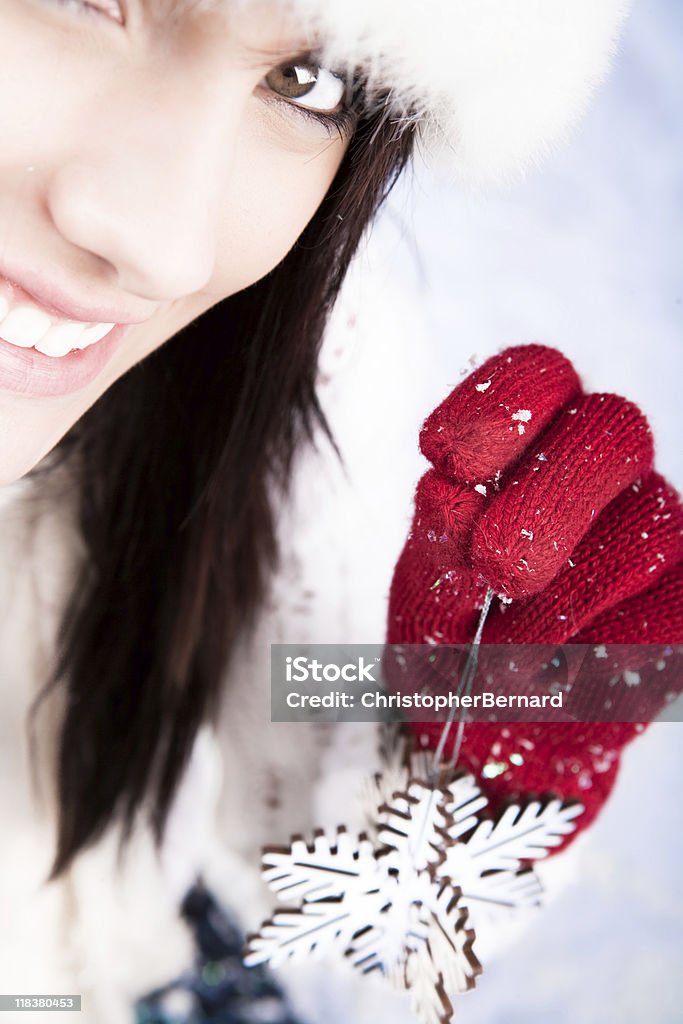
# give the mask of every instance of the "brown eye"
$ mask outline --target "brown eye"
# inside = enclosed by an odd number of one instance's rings
[[[274,68],[266,77],[266,82],[271,89],[284,97],[291,98],[297,98],[305,95],[312,90],[317,81],[316,69],[302,65],[291,65]]]
[[[264,79],[266,87],[284,99],[295,102],[302,101],[299,105],[304,105],[311,109],[327,111],[336,109],[344,96],[344,83],[342,79],[323,68],[312,65],[300,64],[290,64],[277,67],[271,70]]]

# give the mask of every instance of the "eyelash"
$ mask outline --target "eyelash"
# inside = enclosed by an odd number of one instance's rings
[[[276,104],[280,107],[286,107],[288,112],[292,112],[294,116],[302,117],[309,123],[313,122],[338,131],[342,138],[350,133],[356,122],[357,116],[352,106],[348,104],[335,112],[327,112],[313,109],[300,104],[290,102],[271,90],[267,92],[266,102]],[[301,58],[297,58],[296,63],[301,62]]]
[[[280,96],[273,90],[268,90],[268,102],[276,103],[304,119],[309,123],[321,124],[327,128],[336,130],[342,138],[350,134],[357,120],[357,115],[355,111],[356,102],[348,103],[338,111],[332,112],[319,111],[301,104],[291,102]],[[88,18],[93,17],[107,16],[105,12],[96,8],[85,0],[54,0],[59,6],[73,10],[75,14]],[[309,52],[290,59],[289,64],[315,64],[315,55]],[[354,102],[358,99],[362,91],[357,85],[354,89]]]
[[[351,109],[345,108],[334,114],[326,114],[303,107],[297,106],[296,109],[304,116],[327,127],[331,127],[338,131],[342,138],[350,133],[355,123],[356,119]]]
[[[266,100],[280,105],[285,105],[289,111],[307,120],[337,131],[343,141],[352,134],[367,105],[367,101],[364,77],[358,69],[349,79],[344,72],[329,72],[345,82],[343,104],[340,110],[332,112],[309,107],[302,104],[289,101],[273,90],[266,90]],[[288,59],[286,66],[306,65],[322,68],[324,67],[315,51],[308,51],[296,55]]]

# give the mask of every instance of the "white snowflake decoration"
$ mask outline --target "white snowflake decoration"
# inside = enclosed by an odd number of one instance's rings
[[[272,965],[337,951],[363,972],[379,969],[397,989],[409,990],[415,1015],[422,1024],[445,1024],[453,1018],[452,996],[472,988],[482,968],[474,952],[475,929],[490,916],[539,902],[541,886],[536,874],[523,863],[543,857],[576,827],[572,821],[584,810],[581,805],[554,801],[509,807],[495,821],[478,818],[487,801],[469,774],[439,788],[419,779],[409,779],[407,770],[394,765],[374,781],[375,812],[371,840],[365,833],[353,838],[341,826],[333,836],[318,832],[311,845],[296,837],[289,848],[264,852],[263,877],[281,901],[299,902],[299,908],[276,912],[249,941],[245,962],[247,966],[268,962]]]

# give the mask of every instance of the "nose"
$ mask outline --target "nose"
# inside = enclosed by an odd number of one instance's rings
[[[109,264],[116,274],[117,286],[130,293],[155,301],[174,300],[200,291],[212,277],[216,258],[217,203],[221,190],[225,188],[239,128],[239,97],[226,81],[220,89],[204,78],[197,89],[172,74],[160,77],[158,72],[152,77],[138,73],[107,91],[91,115],[79,120],[79,131],[70,155],[58,165],[47,186],[47,206],[53,223],[66,240]]]

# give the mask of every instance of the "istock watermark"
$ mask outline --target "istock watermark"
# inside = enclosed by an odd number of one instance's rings
[[[354,662],[350,662],[340,665],[334,662],[323,663],[305,656],[294,657],[285,656],[285,674],[287,682],[304,682],[311,680],[318,682],[337,682],[341,680],[348,682],[361,682],[366,681],[377,684],[377,678],[373,673],[377,668],[377,659],[371,665],[365,664],[365,659],[361,656]]]
[[[54,995],[38,994],[0,994],[0,1011],[21,1012],[31,1012],[35,1015],[31,1019],[36,1020],[35,1012],[56,1011],[68,1012],[81,1010],[81,995],[72,995],[58,994]]]
[[[498,722],[616,721],[635,722],[654,719],[683,721],[683,645],[658,644],[506,645],[271,645],[271,706],[273,722],[317,720],[439,722],[455,715],[467,721]]]

